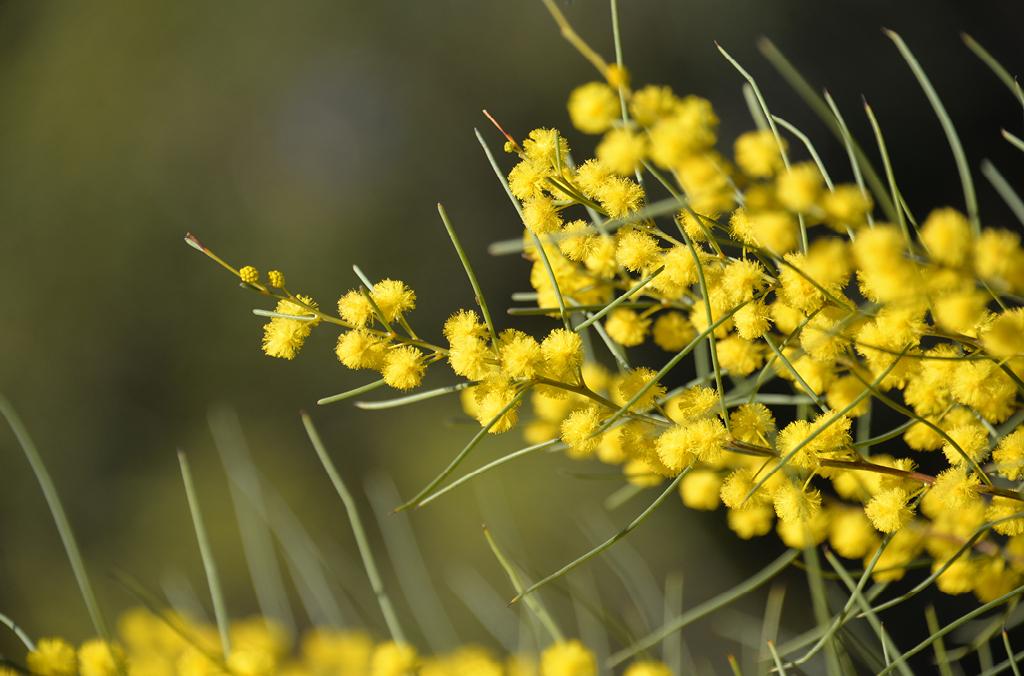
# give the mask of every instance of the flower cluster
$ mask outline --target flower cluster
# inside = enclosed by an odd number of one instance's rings
[[[274,622],[258,616],[230,625],[231,650],[226,659],[220,647],[217,628],[168,612],[159,617],[142,608],[125,612],[119,623],[120,642],[111,644],[99,639],[89,640],[77,648],[62,638],[42,638],[25,657],[29,672],[39,676],[211,676],[231,674],[235,676],[403,676],[414,673],[424,676],[583,676],[598,673],[595,655],[577,640],[555,642],[538,655],[519,654],[501,658],[478,646],[467,645],[438,656],[421,655],[409,643],[377,642],[365,631],[315,627],[304,634],[296,647],[286,631]],[[633,662],[624,673],[628,676],[669,676],[670,670],[660,662],[645,660]],[[0,666],[0,675],[13,676],[18,672]]]
[[[944,205],[916,220],[889,173],[889,190],[878,180],[870,191],[862,175],[874,170],[854,150],[837,108],[834,121],[849,147],[854,182],[836,184],[805,135],[771,114],[755,85],[755,127],[725,148],[718,137],[718,120],[710,101],[655,84],[632,89],[624,69],[604,61],[573,40],[605,78],[573,89],[568,100],[568,116],[577,131],[598,136],[594,157],[577,163],[566,135],[553,128],[537,128],[520,141],[499,127],[514,163],[505,171],[483,146],[521,221],[522,235],[497,247],[523,253],[535,304],[509,312],[549,316],[560,324],[541,338],[494,325],[468,262],[446,220],[481,307],[456,311],[442,327],[446,345],[425,343],[404,320],[416,297],[403,283],[386,280],[344,294],[335,318],[304,297],[274,293],[246,268],[235,272],[243,283],[280,298],[263,343],[268,355],[291,358],[313,325],[327,321],[343,327],[336,354],[346,367],[379,371],[382,383],[403,390],[418,386],[428,364],[447,361],[460,383],[422,396],[460,391],[463,409],[493,435],[520,425],[527,443],[618,466],[636,489],[672,482],[687,507],[706,511],[724,507],[729,527],[743,539],[775,533],[790,548],[806,548],[827,542],[841,557],[861,560],[879,582],[900,579],[912,562],[927,555],[937,587],[950,594],[972,592],[983,602],[1000,597],[1024,581],[1024,498],[1014,483],[1024,477],[1024,306],[1024,254],[1019,233],[981,225],[972,189],[965,189],[966,213]],[[695,378],[683,383],[684,363],[692,363]],[[437,486],[457,462],[418,498]]]

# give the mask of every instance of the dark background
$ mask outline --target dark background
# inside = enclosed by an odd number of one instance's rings
[[[0,388],[22,413],[50,467],[108,611],[134,602],[106,573],[120,567],[157,588],[169,571],[188,576],[202,598],[205,588],[173,450],[190,452],[233,615],[256,611],[222,471],[205,422],[210,405],[226,402],[238,411],[259,464],[316,536],[355,557],[343,512],[307,443],[296,413],[319,398],[365,382],[333,360],[331,330],[318,330],[295,363],[264,358],[259,352],[260,322],[249,310],[266,305],[180,241],[188,229],[232,262],[286,270],[290,285],[328,304],[356,282],[349,266],[357,262],[372,277],[401,277],[419,292],[413,325],[436,339],[445,315],[473,299],[436,214],[435,202],[444,201],[496,309],[527,284],[527,267],[516,258],[487,258],[486,243],[519,234],[518,222],[472,136],[477,125],[500,147],[478,110],[486,107],[520,138],[535,126],[559,126],[580,158],[592,152],[593,141],[570,129],[564,105],[569,91],[596,74],[560,37],[540,2],[307,2],[46,3],[0,3],[0,283],[4,291],[0,345]],[[741,79],[712,45],[719,40],[758,80],[773,111],[809,132],[836,180],[851,180],[844,151],[756,51],[756,38],[769,35],[815,86],[829,86],[856,135],[872,148],[859,97],[867,96],[883,126],[902,190],[916,213],[962,200],[957,175],[941,129],[909,70],[880,28],[898,29],[922,62],[960,131],[973,168],[989,156],[1016,187],[1024,181],[1020,155],[999,138],[1000,126],[1021,133],[1021,111],[1007,90],[961,45],[959,30],[971,32],[1014,72],[1020,72],[1021,2],[797,2],[622,0],[624,54],[636,84],[661,83],[712,99],[721,118],[722,150],[751,125],[741,94]],[[476,566],[504,597],[509,591],[478,530],[487,519],[518,561],[534,572],[551,570],[591,545],[575,524],[618,484],[567,479],[568,461],[534,457],[414,515],[413,522],[440,587],[457,566]],[[81,640],[90,630],[55,530],[32,475],[10,434],[0,434],[0,607],[35,636],[59,632]],[[456,408],[447,398],[400,411],[367,414],[343,404],[312,411],[340,466],[356,487],[367,472],[383,468],[408,496],[448,460],[473,430],[441,424]],[[724,529],[724,516],[684,512],[674,501],[632,539],[660,580],[667,570],[684,571],[688,606],[750,574],[779,551],[775,536],[744,544]],[[577,0],[561,4],[582,35],[610,59],[613,50],[607,2]],[[707,624],[687,634],[720,671],[722,653],[737,650],[735,633]],[[983,178],[976,174],[984,223],[1013,228],[1008,212]],[[444,597],[466,639],[488,639],[459,603]],[[610,516],[622,524],[654,496],[646,494]],[[518,446],[517,438],[488,441],[481,458]],[[621,588],[610,585],[605,600],[613,608],[625,603]],[[915,605],[906,638],[917,637],[922,605]],[[799,605],[799,575],[788,602]]]

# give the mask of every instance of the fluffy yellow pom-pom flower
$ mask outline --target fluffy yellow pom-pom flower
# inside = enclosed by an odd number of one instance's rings
[[[717,509],[720,503],[719,493],[722,485],[722,478],[717,472],[709,470],[693,470],[682,479],[679,488],[680,494],[683,504],[692,509],[711,511]]]
[[[568,111],[573,125],[582,132],[589,134],[599,134],[609,129],[621,113],[620,101],[617,92],[608,85],[601,82],[591,82],[578,87],[571,92],[568,102]]]
[[[576,640],[555,642],[541,653],[540,670],[541,676],[595,676],[597,672],[597,663],[594,654]]]
[[[622,676],[672,676],[672,672],[668,666],[662,662],[651,660],[646,660],[631,663]]]
[[[739,135],[734,144],[734,151],[736,163],[743,172],[752,178],[766,178],[772,176],[784,166],[778,143],[773,133],[769,129],[756,131],[752,131]]]
[[[374,285],[370,295],[388,322],[394,321],[398,316],[415,308],[416,295],[404,282],[390,279],[384,279]]]
[[[384,360],[384,364],[381,372],[385,383],[394,388],[404,390],[413,388],[419,385],[426,369],[426,365],[423,360],[423,353],[415,347],[405,345],[388,350]]]
[[[777,489],[773,497],[773,503],[775,511],[780,520],[787,523],[793,523],[806,522],[818,514],[821,509],[821,492],[815,489],[807,490],[796,484],[787,482]]]
[[[589,406],[573,411],[563,420],[560,427],[561,438],[569,448],[569,455],[578,458],[588,457],[594,453],[601,441],[601,437],[595,434],[601,422],[600,413],[596,407]]]
[[[901,488],[891,488],[875,495],[865,506],[865,513],[875,528],[884,533],[894,533],[904,526],[912,516],[912,512],[907,505],[908,496],[906,491]]]
[[[55,638],[45,638],[38,641],[34,650],[30,651],[26,658],[26,663],[30,672],[39,676],[78,676],[78,661],[75,649],[63,639]]]
[[[662,349],[669,352],[678,352],[688,345],[696,335],[696,330],[686,316],[679,312],[669,311],[658,316],[654,323],[652,333],[655,344]]]
[[[291,360],[298,354],[312,329],[319,321],[316,317],[309,320],[295,319],[288,317],[273,317],[264,327],[264,334],[262,344],[263,352],[269,356]],[[281,299],[275,309],[277,313],[285,315],[302,316],[310,316],[310,311],[304,306],[289,300]],[[298,300],[308,307],[317,308],[316,304],[310,297],[298,296]]]
[[[642,344],[646,337],[650,324],[650,320],[627,308],[615,308],[608,316],[605,322],[605,329],[612,340],[626,347],[632,347]]]
[[[373,676],[404,676],[414,672],[418,659],[416,649],[408,644],[391,641],[376,646],[371,657],[370,672]]]
[[[932,211],[921,226],[921,240],[927,249],[932,260],[942,264],[957,267],[962,266],[971,256],[972,239],[970,223],[961,213],[951,208],[943,208]]]
[[[557,380],[565,381],[574,380],[577,371],[583,364],[583,346],[581,337],[576,332],[560,328],[552,331],[544,339],[541,343],[541,353],[543,361],[545,374]]]

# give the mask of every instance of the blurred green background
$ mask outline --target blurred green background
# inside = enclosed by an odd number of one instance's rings
[[[191,230],[229,261],[285,270],[291,286],[329,305],[356,282],[349,266],[357,262],[371,277],[398,276],[419,292],[414,325],[434,337],[448,312],[472,305],[471,293],[435,212],[435,202],[444,201],[496,309],[528,284],[522,260],[487,258],[486,243],[518,235],[517,221],[472,137],[476,125],[501,146],[479,111],[485,106],[519,137],[535,126],[559,126],[581,157],[592,152],[592,140],[570,130],[564,103],[571,87],[595,78],[590,66],[562,41],[540,2],[188,2],[4,2],[0,8],[0,281],[5,293],[0,349],[0,388],[20,411],[49,464],[108,612],[134,603],[107,573],[121,568],[156,588],[180,592],[187,579],[202,599],[207,594],[173,451],[189,451],[233,616],[257,611],[223,469],[206,422],[211,405],[236,409],[258,464],[333,561],[357,561],[344,513],[305,439],[297,411],[366,380],[335,363],[332,330],[318,329],[295,363],[268,359],[259,352],[261,298],[241,290],[221,270],[181,243]],[[879,27],[899,29],[926,67],[960,129],[973,165],[990,156],[1017,186],[1024,176],[998,127],[1019,128],[1020,114],[1008,92],[962,46],[957,31],[968,30],[1019,73],[1021,3],[745,2],[621,0],[625,56],[637,83],[656,82],[713,99],[726,141],[750,126],[737,75],[712,46],[717,39],[758,77],[773,109],[810,133],[836,176],[849,180],[842,150],[757,53],[755,40],[770,35],[815,85],[829,85],[860,138],[868,138],[859,95],[867,95],[884,126],[904,193],[919,210],[959,201],[959,184],[940,129],[914,81]],[[580,522],[606,534],[654,497],[646,494],[606,517],[599,503],[618,483],[570,480],[568,460],[544,456],[508,468],[411,516],[445,605],[465,638],[494,642],[448,588],[450,578],[468,579],[472,567],[504,597],[511,594],[479,531],[485,520],[517,561],[535,573],[549,571],[592,545]],[[61,633],[80,639],[91,633],[53,524],[29,468],[7,430],[0,433],[0,610],[18,619],[31,635]],[[407,497],[446,463],[474,429],[446,424],[458,407],[449,399],[391,412],[361,412],[343,404],[312,411],[329,448],[354,488],[372,471],[385,471]],[[687,513],[673,501],[629,542],[645,554],[652,576],[630,575],[642,589],[675,570],[684,573],[688,606],[744,578],[778,553],[776,538],[743,544],[724,529],[724,515]],[[582,34],[607,56],[612,52],[608,5],[602,0],[560,3]],[[602,579],[602,600],[637,627],[657,620],[629,609],[628,594],[603,560],[584,573]],[[710,656],[739,648],[711,622],[687,633]],[[985,222],[1008,225],[1006,209],[979,176]],[[511,436],[488,441],[478,454],[488,459],[519,445]],[[342,580],[374,612],[357,567]]]

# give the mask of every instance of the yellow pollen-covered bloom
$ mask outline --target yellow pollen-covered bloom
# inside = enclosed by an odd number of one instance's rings
[[[600,443],[600,435],[594,435],[601,422],[600,412],[595,405],[573,411],[563,420],[560,427],[561,439],[568,446],[569,456],[577,458],[583,458],[592,455]]]
[[[410,389],[419,385],[426,369],[426,365],[423,359],[423,353],[415,347],[406,345],[393,348],[387,351],[381,373],[385,383],[394,388],[402,390]]]
[[[30,651],[26,657],[26,664],[30,672],[39,676],[78,676],[78,661],[75,649],[63,639],[57,638],[45,638],[38,641],[34,650]]]
[[[482,380],[495,368],[487,361],[494,354],[483,340],[472,337],[464,337],[455,341],[451,346],[448,355],[448,361],[454,372],[472,380]]]
[[[964,216],[954,209],[948,207],[932,211],[921,226],[920,237],[931,259],[941,264],[953,267],[960,267],[970,260],[972,240],[970,224]]]
[[[1009,231],[986,228],[976,242],[974,249],[974,266],[979,276],[995,288],[1003,290],[1013,290],[1018,294],[1024,287],[1024,251],[1021,247],[1020,235]]]
[[[580,368],[583,362],[583,347],[581,337],[576,332],[560,328],[550,332],[541,343],[541,353],[543,361],[545,374],[562,381],[575,380],[576,371]]]
[[[665,393],[665,387],[660,383],[650,384],[657,375],[655,371],[645,367],[640,367],[632,370],[620,378],[615,390],[615,403],[623,405],[643,389],[644,393],[632,406],[631,411],[642,411],[651,407],[656,399],[662,397]]]
[[[540,676],[597,676],[597,663],[595,655],[576,639],[565,641],[559,641],[549,646],[541,653],[540,666]]]
[[[230,673],[240,676],[273,676],[276,672],[276,663],[272,656],[264,652],[257,650],[233,648],[225,661]]]
[[[414,672],[418,659],[416,649],[408,644],[390,641],[377,645],[372,654],[370,665],[370,676],[404,676]]]
[[[720,488],[720,497],[722,502],[731,509],[739,509],[747,505],[767,504],[768,499],[767,492],[763,487],[751,495],[755,483],[752,470],[745,468],[738,468],[725,477]]]
[[[616,259],[620,265],[630,271],[646,273],[656,267],[660,259],[661,249],[656,239],[648,233],[638,229],[627,229],[620,232],[617,238]]]
[[[997,533],[1009,536],[1015,536],[1024,535],[1024,515],[1017,517],[1016,515],[1024,513],[1024,502],[1001,496],[994,496],[990,505],[985,514],[986,521],[994,521],[1008,519],[993,525],[993,530]]]
[[[672,676],[672,672],[668,666],[662,662],[653,660],[644,660],[631,663],[622,676]]]
[[[671,297],[681,296],[687,288],[698,282],[698,266],[693,254],[687,246],[675,246],[663,252],[660,263],[664,268],[663,272],[651,281],[650,286]]]
[[[969,592],[973,588],[976,568],[972,560],[964,556],[953,562],[940,574],[935,583],[939,590],[947,594],[955,595]],[[937,560],[933,563],[932,570],[933,574],[939,571],[945,562]]]
[[[543,196],[536,196],[528,199],[523,203],[522,210],[524,224],[528,230],[538,235],[559,231],[562,226],[562,220],[558,210],[553,201]]]
[[[599,186],[595,193],[597,200],[610,217],[614,218],[623,217],[640,209],[644,199],[644,189],[634,181],[628,178],[617,176],[612,176]]]
[[[764,248],[777,254],[785,253],[796,248],[797,244],[797,222],[789,213],[779,210],[771,210],[751,213],[737,219],[735,215],[740,211],[735,212],[730,224],[735,232],[746,235],[740,238],[752,245]]]
[[[480,338],[486,335],[487,329],[481,322],[479,315],[475,311],[460,309],[446,320],[443,329],[443,334],[450,344],[466,338]]]
[[[774,519],[774,514],[772,508],[766,505],[751,505],[735,509],[729,509],[727,513],[727,522],[730,529],[741,539],[749,539],[767,534],[771,529]]]
[[[998,314],[993,321],[987,325],[982,335],[982,345],[988,353],[999,358],[1007,358],[1024,356],[1024,308],[1015,308]]]
[[[806,490],[794,483],[786,482],[776,489],[773,498],[773,506],[778,517],[782,522],[793,523],[807,522],[819,513],[821,509],[821,492],[815,489]]]
[[[733,435],[738,439],[745,442],[755,444],[766,444],[768,438],[774,434],[775,428],[775,419],[770,409],[762,403],[745,403],[735,408],[730,415],[730,428]]]
[[[502,332],[500,339],[499,353],[504,374],[512,379],[528,379],[535,376],[539,367],[541,367],[543,358],[541,347],[533,337],[514,329],[509,329]]]
[[[588,197],[594,198],[600,189],[614,174],[609,167],[608,167],[594,158],[583,163],[577,170],[575,177],[575,183],[584,193]]]
[[[976,462],[980,462],[988,453],[988,439],[986,430],[980,424],[959,425],[946,431],[947,435],[955,442],[956,446],[946,440],[942,448],[943,452],[951,465],[959,465],[967,462],[963,454]]]
[[[787,171],[779,176],[776,186],[778,199],[789,210],[799,213],[807,213],[815,207],[823,188],[823,179],[815,163],[806,162],[794,165]]]
[[[671,311],[659,314],[653,325],[652,333],[655,344],[662,349],[669,352],[678,352],[688,345],[696,336],[696,330],[686,316],[679,312]]]
[[[591,82],[575,88],[571,93],[568,102],[568,111],[573,125],[579,130],[588,134],[600,134],[609,129],[621,113],[620,101],[617,92],[606,83],[598,82]]]
[[[874,495],[865,507],[865,513],[875,528],[884,533],[894,533],[904,526],[912,517],[912,510],[907,506],[908,494],[903,488],[892,488]]]
[[[720,421],[716,418],[703,418],[683,426],[676,426],[661,434],[657,440],[657,454],[668,469],[678,472],[691,463],[695,457],[711,465],[720,459],[729,435]]]
[[[508,183],[510,191],[519,199],[524,201],[532,198],[541,196],[553,188],[546,180],[554,174],[551,164],[527,158],[516,164],[508,174]]]
[[[589,224],[582,220],[576,220],[565,224],[558,239],[559,250],[568,260],[579,262],[583,261],[594,251],[598,238]]]
[[[713,413],[720,403],[720,399],[716,390],[706,386],[696,386],[687,389],[671,399],[666,405],[669,416],[676,423],[682,425],[694,420],[704,417]]]
[[[862,395],[867,388],[856,376],[844,376],[835,380],[828,388],[826,392],[826,400],[830,408],[837,410],[844,409],[856,399]],[[870,403],[870,397],[865,396],[851,409],[847,411],[846,416],[857,417],[865,414],[869,411]]]
[[[488,433],[497,434],[505,432],[512,428],[517,422],[519,404],[512,405],[516,399],[517,391],[512,381],[499,377],[493,377],[473,387],[473,398],[476,406],[475,417],[482,426],[486,426],[495,420]]]
[[[864,557],[874,550],[878,543],[878,539],[872,524],[861,509],[843,507],[834,511],[830,522],[829,533],[829,545],[841,556],[848,559],[859,559]]]
[[[262,350],[269,356],[287,359],[292,359],[297,355],[314,326],[319,322],[318,318],[307,320],[295,319],[288,317],[273,317],[264,327],[264,334],[262,342]],[[298,300],[305,305],[283,299],[278,302],[275,311],[281,315],[309,316],[310,312],[305,306],[316,308],[316,304],[311,298],[304,296],[297,296]]]
[[[398,280],[384,279],[374,285],[370,295],[388,322],[393,321],[403,314],[415,308],[416,295],[406,284]]]
[[[736,163],[743,172],[752,178],[769,178],[783,167],[783,162],[778,143],[773,133],[769,129],[747,132],[738,136],[734,144],[734,154]]]
[[[819,545],[827,538],[829,530],[829,512],[819,509],[814,515],[805,519],[788,521],[780,520],[776,527],[776,532],[783,543],[789,547],[802,549]]]
[[[821,205],[825,212],[826,223],[834,229],[841,232],[847,228],[856,229],[867,223],[867,215],[872,212],[873,204],[871,198],[856,185],[844,184],[836,186],[834,190],[824,194],[821,200]]]
[[[384,339],[363,329],[356,329],[340,334],[334,351],[341,363],[351,369],[372,369],[377,370],[382,367],[387,353],[388,344]]]
[[[629,110],[633,120],[643,127],[649,127],[655,124],[660,118],[670,115],[678,104],[678,99],[668,86],[647,85],[633,93],[629,103]]]
[[[944,508],[956,510],[964,508],[977,499],[979,494],[980,480],[976,474],[968,474],[963,467],[953,467],[938,474],[932,487],[931,492]]]
[[[730,181],[729,168],[723,158],[716,153],[710,151],[689,155],[681,159],[675,171],[681,186],[690,199],[690,207],[697,213],[710,215],[732,210],[736,205],[736,194],[733,185]]]
[[[373,317],[374,313],[372,306],[369,300],[364,294],[357,290],[350,290],[343,295],[338,301],[338,309],[340,317],[346,322],[355,327],[363,327],[367,325]]]
[[[764,270],[758,262],[752,260],[743,259],[729,262],[722,274],[721,282],[731,302],[735,304],[750,300],[765,285],[765,277]]]
[[[650,152],[652,160],[659,166],[666,169],[678,169],[685,160],[694,155],[710,149],[715,143],[718,120],[709,101],[695,96],[687,96],[676,104],[671,115],[658,119],[650,129]]]
[[[560,157],[563,166],[569,154],[568,140],[555,129],[538,128],[531,131],[528,138],[524,140],[522,146],[527,159],[549,166],[555,166]]]
[[[643,317],[633,310],[626,308],[617,308],[608,315],[604,325],[609,337],[616,342],[627,347],[637,346],[644,342],[651,323],[649,319]]]
[[[935,298],[932,307],[932,313],[938,326],[948,331],[959,333],[973,333],[975,327],[984,316],[988,298],[984,292],[971,288],[964,288],[956,290],[949,291]],[[986,347],[993,354],[992,350]]]
[[[749,341],[735,335],[719,340],[716,345],[716,351],[720,366],[734,376],[746,376],[761,367],[764,362],[765,353],[764,344]]]
[[[719,493],[722,485],[722,478],[717,472],[710,470],[692,470],[683,478],[679,487],[680,494],[683,504],[692,509],[711,511],[716,510],[720,503]]]
[[[647,141],[645,136],[623,128],[616,128],[609,131],[604,137],[596,149],[596,155],[598,160],[612,171],[622,176],[631,176],[638,170],[647,153]]]
[[[738,335],[747,340],[755,340],[762,337],[770,329],[771,319],[771,313],[769,309],[761,300],[745,304],[734,313],[733,320]]]
[[[1015,481],[1024,477],[1024,427],[1018,427],[1014,431],[1002,438],[993,453],[993,459],[996,464],[996,471],[1008,479]]]

